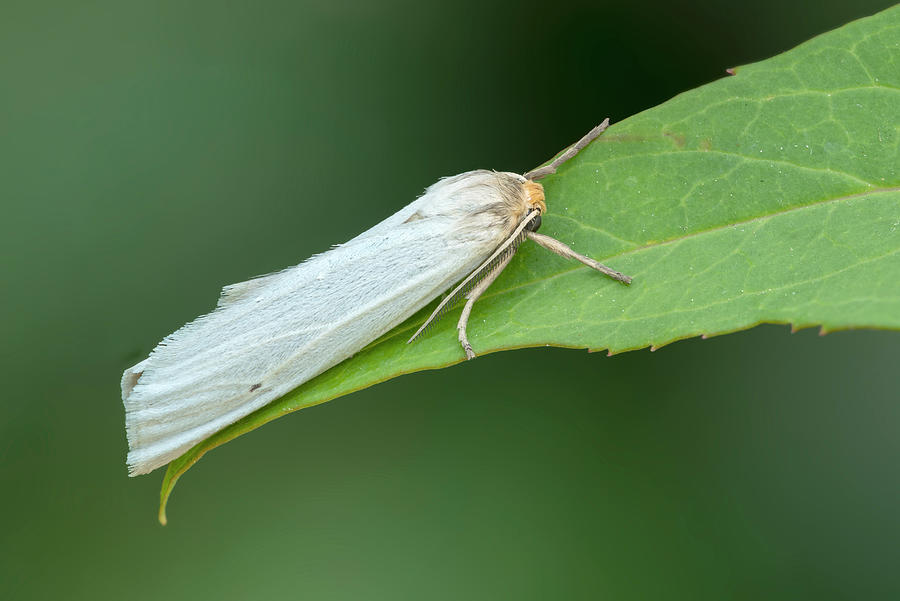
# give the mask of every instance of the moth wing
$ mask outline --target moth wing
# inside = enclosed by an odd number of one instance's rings
[[[491,212],[480,210],[492,193],[493,173],[474,172],[439,182],[416,201],[356,238],[284,271],[225,287],[216,310],[187,324],[163,340],[146,359],[123,373],[122,389],[129,446],[128,461],[130,475],[144,474],[173,460],[210,435],[258,409],[347,358],[412,315],[431,300],[478,266],[508,234]],[[424,217],[408,221],[410,215],[417,212]]]

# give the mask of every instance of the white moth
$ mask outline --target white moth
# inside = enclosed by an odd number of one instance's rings
[[[225,287],[215,309],[166,337],[144,360],[124,372],[121,384],[129,449],[127,460],[130,476],[147,473],[170,462],[207,437],[274,400],[349,357],[402,322],[456,282],[462,281],[444,300],[409,342],[461,298],[467,298],[458,326],[460,342],[468,359],[475,357],[466,335],[466,324],[474,302],[507,265],[521,242],[528,238],[561,255],[578,260],[626,284],[631,279],[577,253],[556,240],[536,233],[546,208],[542,185],[534,181],[551,173],[603,131],[609,123],[607,119],[550,164],[524,175],[478,170],[439,180],[415,201],[352,240],[286,270]]]

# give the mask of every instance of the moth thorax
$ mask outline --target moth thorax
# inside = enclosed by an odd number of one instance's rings
[[[546,212],[545,196],[543,186],[539,183],[529,180],[523,184],[530,206],[536,208],[540,209],[542,213]]]

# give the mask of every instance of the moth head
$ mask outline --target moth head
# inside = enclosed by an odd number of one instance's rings
[[[532,180],[525,179],[522,185],[524,189],[526,200],[526,214],[525,219],[529,219],[529,223],[525,226],[525,230],[537,232],[541,225],[541,215],[546,211],[546,207],[544,191],[542,185]]]
[[[542,213],[546,212],[546,206],[543,186],[539,183],[531,180],[526,180],[523,184],[525,191],[527,201],[527,207],[529,211],[534,210],[538,210]]]

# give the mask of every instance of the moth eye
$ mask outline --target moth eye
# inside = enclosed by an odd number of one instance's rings
[[[536,232],[540,227],[542,222],[540,214],[538,214],[524,227],[528,231]]]

